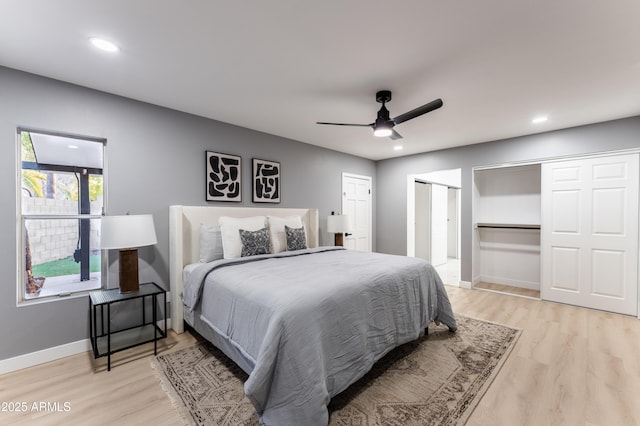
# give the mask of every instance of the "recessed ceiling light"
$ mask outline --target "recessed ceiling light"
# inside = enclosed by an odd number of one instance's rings
[[[535,124],[537,124],[545,122],[549,119],[548,118],[547,116],[540,116],[533,119],[532,118],[532,123]]]
[[[404,148],[400,145],[396,145],[395,147],[394,145],[394,150],[397,151],[399,151],[403,149]]]
[[[100,38],[95,37],[91,37],[93,38],[90,38],[91,43],[96,47],[102,50],[109,52],[115,52],[119,51],[119,50],[118,46],[111,42]]]

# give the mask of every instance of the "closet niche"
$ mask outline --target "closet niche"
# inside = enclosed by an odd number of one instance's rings
[[[541,164],[536,164],[478,169],[474,170],[474,256],[476,260],[474,270],[474,287],[516,293],[540,298],[540,264],[541,260],[540,239],[541,207]]]
[[[472,266],[474,287],[502,291],[539,298],[546,300],[634,316],[638,316],[638,271],[640,175],[640,155],[635,151],[612,152],[543,161],[537,164],[474,169],[473,218],[474,225]]]

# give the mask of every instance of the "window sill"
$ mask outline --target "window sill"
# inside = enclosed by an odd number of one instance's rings
[[[91,274],[90,280],[82,282],[78,280],[78,275],[71,279],[71,276],[55,277],[51,277],[47,279],[39,295],[31,297],[21,297],[17,302],[17,306],[27,306],[54,301],[87,296],[89,292],[102,288],[100,272],[96,272]]]

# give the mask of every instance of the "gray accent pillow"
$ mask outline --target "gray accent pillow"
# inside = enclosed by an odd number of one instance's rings
[[[214,225],[207,225],[201,224],[200,226],[199,261],[204,263],[223,258],[223,250],[221,232],[220,226]]]
[[[296,228],[291,228],[285,224],[285,229],[287,245],[287,250],[290,251],[306,249],[307,248],[306,237],[304,227]]]
[[[241,229],[239,231],[242,246],[241,253],[241,257],[251,256],[270,253],[270,236],[269,229],[266,227],[256,231],[249,231]]]

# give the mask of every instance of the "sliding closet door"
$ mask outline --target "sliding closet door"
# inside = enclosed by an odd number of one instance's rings
[[[445,185],[432,184],[431,199],[431,262],[433,266],[439,266],[447,263],[447,232],[448,226],[447,221],[448,199],[448,189]]]
[[[638,295],[638,154],[627,155],[607,156],[542,164],[542,218],[541,231],[542,279],[542,299],[637,316]]]
[[[415,192],[415,256],[431,262],[431,184],[416,181],[414,184]]]

